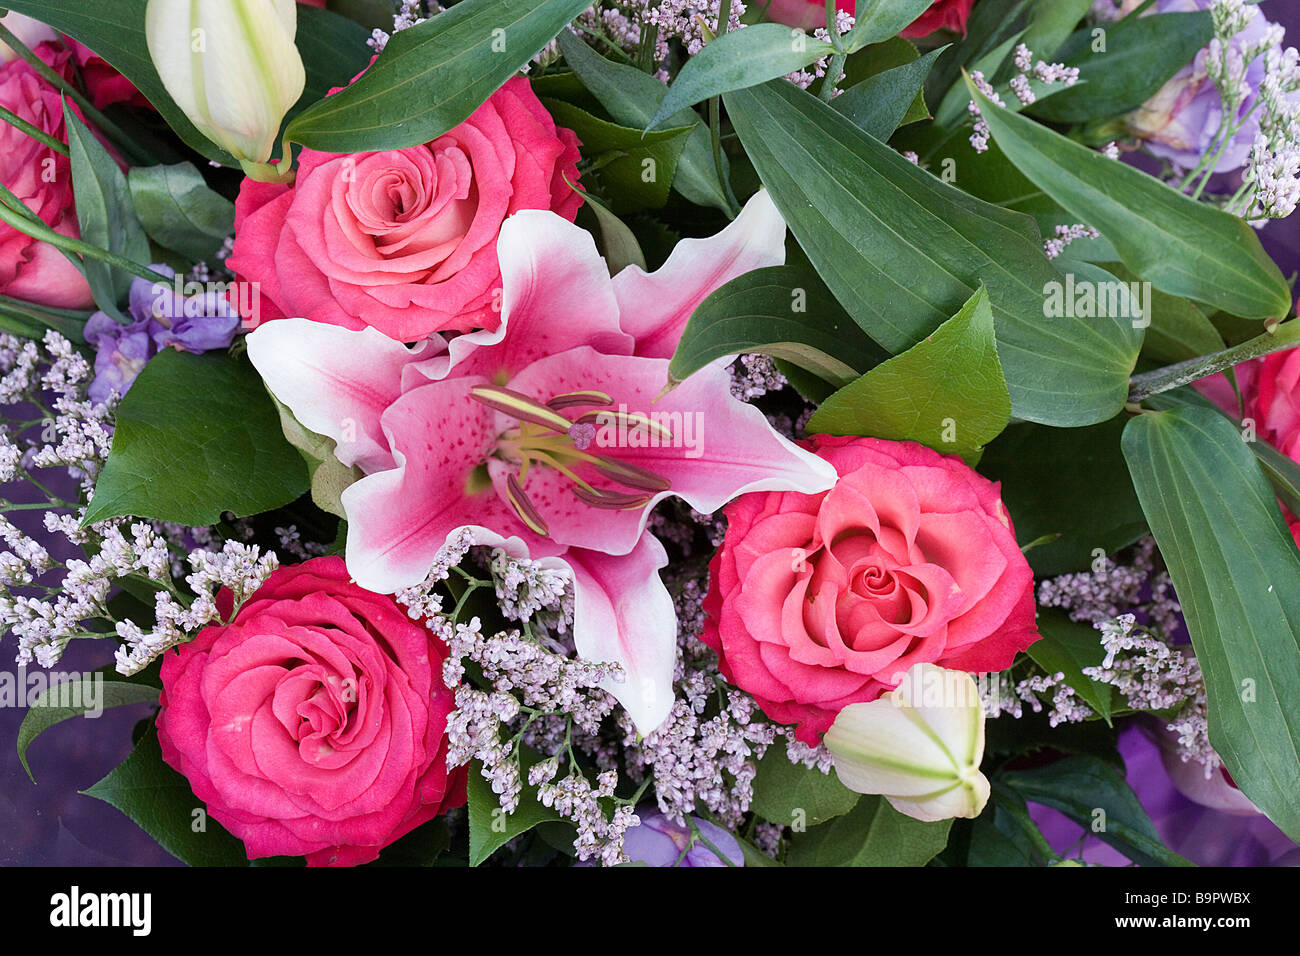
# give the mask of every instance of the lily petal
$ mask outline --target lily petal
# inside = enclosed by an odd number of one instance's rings
[[[527,541],[533,558],[563,551],[563,547],[531,533],[504,499],[489,486],[482,490],[470,488],[470,476],[485,458],[496,436],[494,413],[468,397],[469,389],[482,381],[468,377],[428,383],[405,394],[384,413],[382,425],[391,445],[395,467],[365,476],[345,490],[340,499],[348,519],[346,559],[349,572],[361,587],[384,594],[421,583],[449,535],[460,527],[478,527],[503,537],[520,537]]]
[[[752,196],[736,219],[713,237],[681,240],[660,269],[648,274],[636,266],[627,266],[612,279],[619,307],[621,329],[636,338],[636,355],[670,359],[692,313],[707,296],[727,282],[751,270],[784,264],[786,224],[765,189]]]
[[[672,600],[658,573],[669,561],[662,545],[647,532],[628,555],[612,556],[584,549],[572,549],[561,557],[573,571],[575,582],[574,635],[577,652],[586,661],[619,663],[624,669],[625,681],[606,680],[602,685],[628,712],[641,735],[650,733],[667,719],[673,703],[673,675],[676,657],[677,620]]]
[[[492,380],[505,380],[538,358],[589,345],[607,354],[631,354],[634,340],[619,328],[618,304],[606,266],[590,233],[547,210],[523,210],[508,218],[501,227],[497,248],[502,280],[500,327],[493,331],[480,331],[453,338],[447,353],[419,366],[428,379],[442,379],[454,368],[459,375],[478,374]]]
[[[374,329],[350,330],[301,318],[288,318],[265,323],[247,336],[248,356],[273,395],[293,412],[294,417],[306,428],[336,441],[336,456],[346,466],[357,466],[366,472],[392,468],[395,464],[380,423],[383,412],[401,395],[402,369],[443,347],[441,341],[430,341],[412,350]]]
[[[669,479],[670,491],[658,492],[640,509],[624,511],[597,510],[577,502],[567,479],[550,469],[530,471],[525,489],[545,519],[552,537],[567,545],[622,555],[633,547],[643,531],[649,510],[670,494],[677,495],[701,512],[711,512],[745,491],[788,490],[811,494],[831,489],[837,476],[833,465],[775,433],[760,410],[731,396],[729,373],[722,367],[706,367],[656,402],[655,397],[667,377],[667,359],[602,355],[589,348],[579,348],[535,362],[510,382],[510,387],[538,400],[580,388],[601,390],[614,400],[610,408],[594,408],[596,432],[591,451]],[[619,428],[612,415],[621,409],[665,423],[673,437],[663,441],[649,429]],[[609,487],[612,483],[589,468],[578,472],[595,485]],[[488,466],[499,489],[509,469],[503,463]]]

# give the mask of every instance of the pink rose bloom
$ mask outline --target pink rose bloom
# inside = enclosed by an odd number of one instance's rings
[[[228,625],[207,626],[192,642],[165,656],[161,671],[163,689],[157,727],[164,761],[185,775],[211,815],[244,842],[250,859],[277,855],[306,856],[309,865],[354,865],[374,860],[382,847],[465,799],[465,770],[446,771],[446,719],[455,704],[441,680],[445,646],[389,596],[376,595],[351,583],[342,559],[331,556],[277,569]],[[222,591],[223,614],[231,611],[230,593]]]
[[[228,264],[242,279],[260,282],[262,318],[302,317],[356,331],[370,326],[399,341],[416,341],[442,331],[494,330],[499,326],[501,280],[495,245],[503,220],[523,209],[551,210],[572,222],[582,201],[568,183],[577,183],[578,138],[569,130],[557,127],[524,78],[512,78],[467,120],[434,142],[410,148],[349,155],[302,150],[297,180],[292,187],[245,180],[236,204],[236,240]]]
[[[117,104],[152,109],[152,105],[131,83],[106,61],[83,44],[65,35],[64,42],[71,51],[84,81],[85,90],[94,106],[98,109]]]
[[[0,181],[57,233],[78,239],[80,235],[74,208],[69,160],[7,123],[0,123]],[[6,224],[0,222],[0,294],[44,305],[75,309],[89,307],[93,301],[85,279],[63,254],[50,244],[36,240]],[[0,105],[63,143],[67,140],[60,94],[23,61],[16,59],[0,63]],[[39,51],[57,72],[65,71],[69,53],[55,53],[43,44]]]
[[[704,604],[707,617],[702,639],[719,653],[722,676],[751,694],[772,720],[797,726],[798,738],[814,745],[846,704],[872,701],[896,685],[909,667],[922,662],[975,673],[1001,671],[1037,638],[1032,573],[1019,547],[996,486],[953,456],[946,456],[916,443],[814,435],[808,446],[835,467],[840,479],[831,491],[812,495],[786,491],[744,495],[723,509],[729,522],[725,540],[710,565],[710,589]]]
[[[924,37],[942,28],[965,34],[967,22],[974,0],[934,0],[930,8],[899,35],[914,38]],[[768,20],[811,31],[826,24],[825,3],[820,0],[772,0],[766,13]],[[837,0],[837,9],[850,15],[854,14],[855,0]]]

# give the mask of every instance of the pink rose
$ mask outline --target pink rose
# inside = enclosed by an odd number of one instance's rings
[[[296,183],[291,187],[245,180],[236,204],[236,241],[228,265],[243,279],[260,282],[262,318],[302,317],[355,330],[371,326],[400,341],[416,341],[438,332],[498,328],[500,277],[495,243],[503,220],[523,209],[552,210],[572,222],[582,201],[567,183],[577,183],[578,138],[569,130],[557,127],[524,78],[512,78],[461,125],[431,143],[406,149],[347,155],[302,150]]]
[[[158,733],[164,760],[185,775],[210,814],[245,843],[249,858],[305,855],[309,865],[353,865],[374,860],[382,847],[465,799],[465,770],[446,770],[446,720],[454,701],[441,679],[444,645],[390,597],[368,592],[351,583],[343,559],[331,556],[277,569],[228,625],[212,625],[164,659]],[[230,594],[223,592],[225,615],[231,610]]]
[[[934,0],[930,8],[899,35],[914,38],[923,37],[943,28],[965,34],[967,22],[974,0]],[[812,30],[826,25],[825,3],[820,0],[772,0],[767,10],[766,17],[772,21],[807,30]],[[837,9],[850,15],[854,13],[855,0],[837,0]]]
[[[0,181],[57,233],[78,239],[80,235],[74,208],[69,160],[7,123],[0,123]],[[63,254],[50,244],[36,240],[6,224],[0,222],[0,294],[40,304],[73,309],[89,307],[93,301],[85,279]],[[15,59],[0,63],[0,104],[57,140],[67,143],[60,93],[24,61]],[[64,74],[70,54],[54,51],[50,44],[42,44],[39,51],[55,70]]]
[[[797,725],[797,737],[814,745],[846,704],[872,701],[897,684],[908,667],[921,662],[969,672],[999,672],[1037,638],[1032,573],[1018,546],[996,486],[955,458],[914,443],[815,435],[808,447],[835,467],[840,479],[830,491],[815,495],[786,492],[750,493],[724,508],[729,523],[725,539],[711,564],[703,641],[718,651],[722,676],[754,696],[766,714],[778,722]]]
[[[80,42],[65,36],[64,41],[72,53],[83,79],[86,91],[93,105],[99,110],[115,104],[152,109],[152,105],[135,86],[106,61]]]

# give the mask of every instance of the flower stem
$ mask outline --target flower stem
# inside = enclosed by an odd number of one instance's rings
[[[80,240],[65,236],[48,227],[43,221],[32,219],[23,213],[31,211],[22,206],[20,210],[12,208],[4,201],[0,201],[0,219],[15,229],[36,239],[48,242],[65,253],[93,258],[152,282],[170,285],[171,279],[144,266],[116,254]]]
[[[33,125],[5,107],[0,106],[0,119],[8,123],[27,135],[52,149],[57,153],[66,157],[70,155],[68,147],[63,143]]]
[[[740,208],[724,166],[721,142],[721,106],[720,97],[716,96],[709,99],[709,120],[713,158],[716,172],[729,208],[729,217],[734,219]],[[728,30],[731,13],[731,0],[720,0],[718,18],[715,25],[715,37],[725,34]]]
[[[1242,362],[1300,345],[1300,320],[1292,320],[1246,342],[1220,352],[1182,362],[1132,377],[1129,398],[1129,403],[1138,403],[1150,397],[1224,371]]]

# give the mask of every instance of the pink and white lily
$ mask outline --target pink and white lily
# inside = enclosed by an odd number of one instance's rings
[[[585,659],[620,663],[627,680],[606,685],[644,733],[654,729],[671,710],[677,626],[672,602],[658,574],[668,556],[646,528],[649,510],[670,493],[710,513],[740,493],[763,490],[825,491],[835,483],[834,468],[776,433],[759,410],[732,397],[726,367],[715,362],[664,395],[670,357],[693,310],[708,294],[741,273],[784,262],[785,224],[765,192],[758,193],[730,226],[711,238],[684,240],[654,274],[630,266],[611,279],[589,233],[548,211],[524,210],[504,222],[499,238],[502,320],[498,329],[425,342],[412,349],[372,329],[354,331],[297,318],[266,323],[248,336],[248,354],[270,390],[305,427],[335,440],[338,459],[365,472],[341,497],[348,520],[346,566],[361,587],[386,593],[421,583],[448,537],[468,528],[475,541],[571,570],[575,585],[575,645]]]

